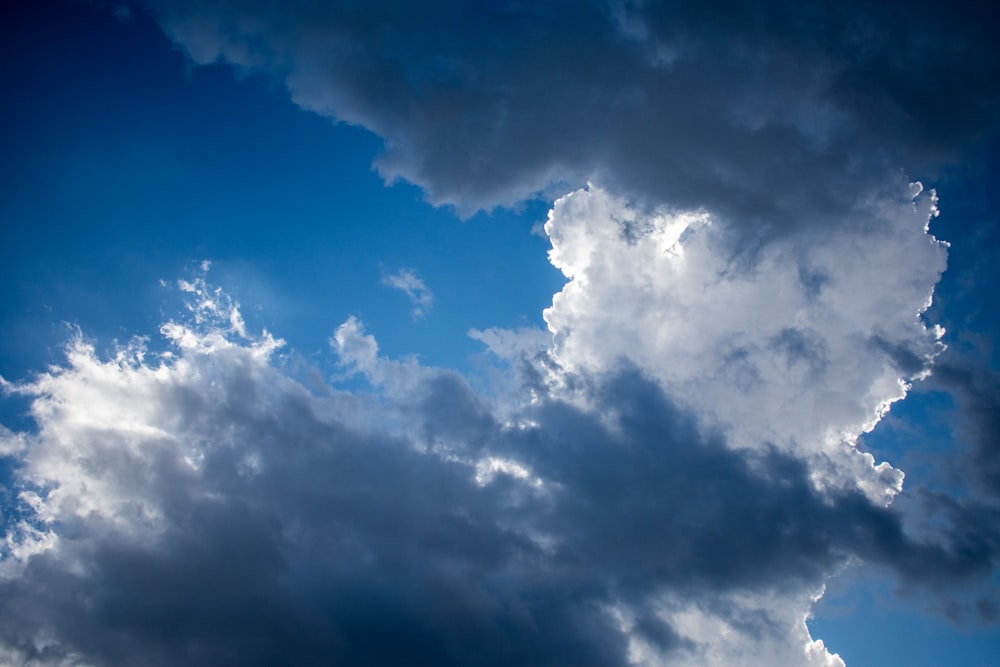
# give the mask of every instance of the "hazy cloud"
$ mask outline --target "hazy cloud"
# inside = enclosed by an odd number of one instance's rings
[[[948,390],[956,400],[961,415],[957,422],[957,437],[964,446],[962,451],[963,459],[962,472],[965,477],[972,480],[983,490],[995,498],[1000,498],[1000,376],[986,368],[970,365],[960,357],[949,357],[949,362],[938,366],[935,370],[932,386]]]
[[[433,294],[427,287],[423,280],[419,278],[413,270],[404,268],[395,273],[384,275],[382,279],[383,284],[403,292],[409,299],[412,305],[411,316],[417,320],[427,314],[433,303]]]

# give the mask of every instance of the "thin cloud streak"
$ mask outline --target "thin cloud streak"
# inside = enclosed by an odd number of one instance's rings
[[[404,293],[412,303],[411,316],[415,319],[420,319],[428,313],[433,304],[433,294],[428,288],[422,279],[418,277],[412,269],[402,268],[395,273],[384,275],[382,279],[383,284]]]

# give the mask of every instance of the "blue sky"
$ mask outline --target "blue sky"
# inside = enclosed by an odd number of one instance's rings
[[[715,13],[634,3],[445,3],[426,12],[391,3],[149,3],[44,2],[3,11],[2,250],[0,457],[5,544],[0,550],[0,664],[282,664],[394,664],[893,665],[999,665],[1000,427],[997,286],[997,54],[985,14],[968,8],[928,10],[730,5]],[[879,404],[901,398],[901,380],[910,392],[875,424]]]
[[[7,143],[20,158],[5,161],[7,191],[21,194],[5,201],[12,239],[6,246],[11,279],[29,308],[10,308],[6,327],[93,320],[103,336],[129,336],[138,328],[158,327],[159,278],[171,279],[206,257],[215,264],[215,277],[239,298],[267,308],[272,328],[287,318],[303,350],[325,347],[331,325],[353,312],[390,325],[383,343],[395,354],[445,355],[430,361],[450,365],[464,362],[468,327],[539,325],[541,310],[561,281],[544,259],[545,241],[528,233],[546,208],[526,203],[523,220],[506,210],[465,225],[448,211],[425,205],[418,189],[403,183],[388,188],[369,167],[382,142],[370,133],[302,112],[274,85],[260,77],[238,78],[226,66],[192,68],[146,17],[120,24],[87,6],[70,4],[55,16],[42,11],[24,22],[29,28],[7,43],[16,62],[40,39],[57,47],[19,73],[23,106],[13,110]],[[437,285],[436,319],[449,319],[433,338],[448,330],[449,345],[429,344],[430,334],[409,322],[405,296],[395,300],[382,286],[381,275],[409,267]],[[8,363],[20,363],[41,351],[35,344],[11,352]],[[98,43],[68,15],[109,36]],[[407,329],[407,342],[393,338],[398,329]],[[25,322],[24,312],[34,310],[37,321]],[[57,347],[65,332],[54,331]]]

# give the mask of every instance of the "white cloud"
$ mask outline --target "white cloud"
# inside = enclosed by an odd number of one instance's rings
[[[553,356],[566,369],[607,369],[625,358],[658,380],[668,393],[711,423],[721,425],[735,447],[758,447],[766,443],[822,461],[832,457],[843,465],[857,436],[872,427],[889,403],[904,396],[908,379],[923,373],[941,349],[939,330],[927,326],[920,317],[946,264],[946,248],[926,232],[928,219],[935,214],[933,194],[910,197],[907,190],[866,207],[868,218],[856,223],[771,243],[748,261],[734,255],[725,242],[728,230],[703,213],[641,213],[594,186],[557,200],[545,228],[554,244],[549,258],[570,280],[544,314],[554,339]],[[886,499],[897,491],[901,477],[889,468],[854,464],[845,479],[859,483],[875,497]],[[860,479],[855,476],[861,468],[870,468]]]
[[[351,315],[345,322],[338,326],[329,342],[347,376],[361,374],[374,389],[389,396],[398,397],[413,392],[421,381],[426,379],[428,371],[413,358],[408,358],[401,360],[388,359],[379,354],[379,346],[374,336],[366,332],[363,322]]]
[[[631,243],[614,238],[601,215],[620,205],[593,189],[570,197],[556,208],[549,223],[557,247],[572,235],[589,253],[554,253],[555,262],[574,262],[574,278],[549,313],[551,323],[572,312],[572,335],[558,329],[547,361],[537,355],[538,333],[483,332],[481,338],[559,381],[553,394],[536,382],[515,407],[475,393],[458,374],[383,357],[373,336],[353,317],[337,328],[330,342],[347,370],[364,374],[373,390],[311,392],[282,372],[277,339],[233,325],[235,303],[201,279],[181,286],[192,300],[188,314],[162,329],[173,349],[153,355],[137,343],[103,359],[80,338],[69,344],[66,364],[6,388],[31,398],[37,432],[3,432],[3,454],[17,460],[18,518],[8,522],[0,569],[0,647],[24,664],[217,664],[221,658],[249,665],[272,663],[275,655],[297,662],[391,663],[399,659],[444,665],[529,663],[541,665],[841,665],[806,629],[805,618],[826,577],[856,558],[879,563],[916,582],[924,571],[942,579],[972,577],[991,557],[905,536],[900,517],[853,488],[815,487],[816,460],[790,444],[779,450],[732,439],[704,422],[726,415],[717,404],[693,401],[709,389],[675,381],[656,363],[665,348],[629,349],[627,357],[648,353],[654,381],[627,365],[615,370],[619,342],[629,338],[592,312],[610,348],[586,353],[583,311],[600,300],[575,291],[592,278],[638,281],[642,273],[614,272],[613,263],[657,246],[655,224]],[[826,471],[854,464],[877,489],[892,486],[868,462],[830,455]],[[690,287],[693,277],[674,271],[646,282],[650,303],[666,309],[671,298],[654,293],[666,278]],[[680,235],[686,257],[709,252],[703,238]],[[756,394],[764,411],[777,389]],[[576,221],[566,218],[569,205],[583,206]],[[693,378],[696,358],[680,365]],[[789,313],[787,304],[771,304],[772,313]],[[691,395],[663,393],[680,386]]]
[[[382,282],[385,285],[401,291],[408,297],[412,305],[411,315],[415,319],[423,318],[433,305],[433,295],[424,282],[410,269],[404,268],[395,273],[383,276]]]
[[[365,374],[376,382],[381,382],[382,375],[379,369],[378,344],[374,337],[365,333],[362,323],[352,316],[337,328],[330,342],[337,351],[343,363],[352,369]]]

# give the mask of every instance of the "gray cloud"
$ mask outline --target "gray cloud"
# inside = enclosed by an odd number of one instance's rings
[[[1000,498],[1000,377],[985,366],[969,365],[968,360],[956,355],[949,355],[948,362],[939,365],[935,370],[931,385],[946,390],[955,398],[961,414],[957,421],[957,436],[964,445],[962,452],[962,472],[984,491],[994,498]]]
[[[386,179],[404,178],[425,188],[432,202],[453,204],[464,212],[514,202],[539,192],[561,194],[590,180],[641,203],[708,209],[720,217],[767,226],[843,223],[893,183],[898,168],[929,171],[996,129],[1000,56],[988,27],[986,4],[770,2],[713,4],[644,2],[522,3],[277,3],[240,0],[212,3],[147,1],[165,31],[197,62],[225,61],[282,79],[301,107],[369,128],[385,140],[385,150],[375,164]]]
[[[182,355],[167,365],[98,360],[85,347],[72,350],[69,365],[17,390],[33,394],[38,430],[20,459],[21,510],[42,535],[12,542],[26,551],[6,554],[0,584],[0,641],[17,662],[28,664],[347,664],[625,665],[634,640],[682,664],[705,664],[706,636],[693,636],[677,613],[694,599],[698,610],[762,645],[787,645],[784,661],[807,663],[793,623],[772,603],[769,614],[740,607],[740,595],[798,598],[852,558],[888,566],[908,583],[979,581],[996,560],[996,542],[969,550],[966,544],[908,538],[901,515],[869,501],[859,490],[817,491],[802,460],[773,449],[737,450],[671,401],[658,385],[633,368],[576,380],[592,409],[552,395],[502,419],[459,375],[409,366],[405,392],[370,403],[364,394],[312,395],[270,365],[264,352],[275,345],[267,338],[227,344],[210,331],[196,343],[174,330]],[[477,473],[484,461],[503,461],[486,480]]]
[[[700,435],[693,417],[675,408],[653,382],[629,372],[608,379],[597,388],[602,415],[612,414],[621,430],[613,435],[591,422],[595,419],[555,403],[544,409],[552,414],[538,420],[546,431],[565,434],[546,449],[540,441],[518,450],[545,477],[557,480],[568,490],[560,498],[565,516],[559,515],[552,525],[587,526],[594,534],[580,540],[590,551],[581,561],[592,564],[609,561],[609,570],[621,570],[621,563],[632,563],[628,574],[638,591],[654,582],[711,589],[765,585],[793,585],[814,580],[849,554],[889,566],[912,583],[929,578],[955,581],[971,575],[988,573],[999,551],[995,543],[973,552],[958,545],[913,542],[904,532],[901,515],[872,504],[861,492],[839,492],[828,497],[818,493],[810,482],[808,468],[799,460],[775,450],[734,453],[722,438]]]

